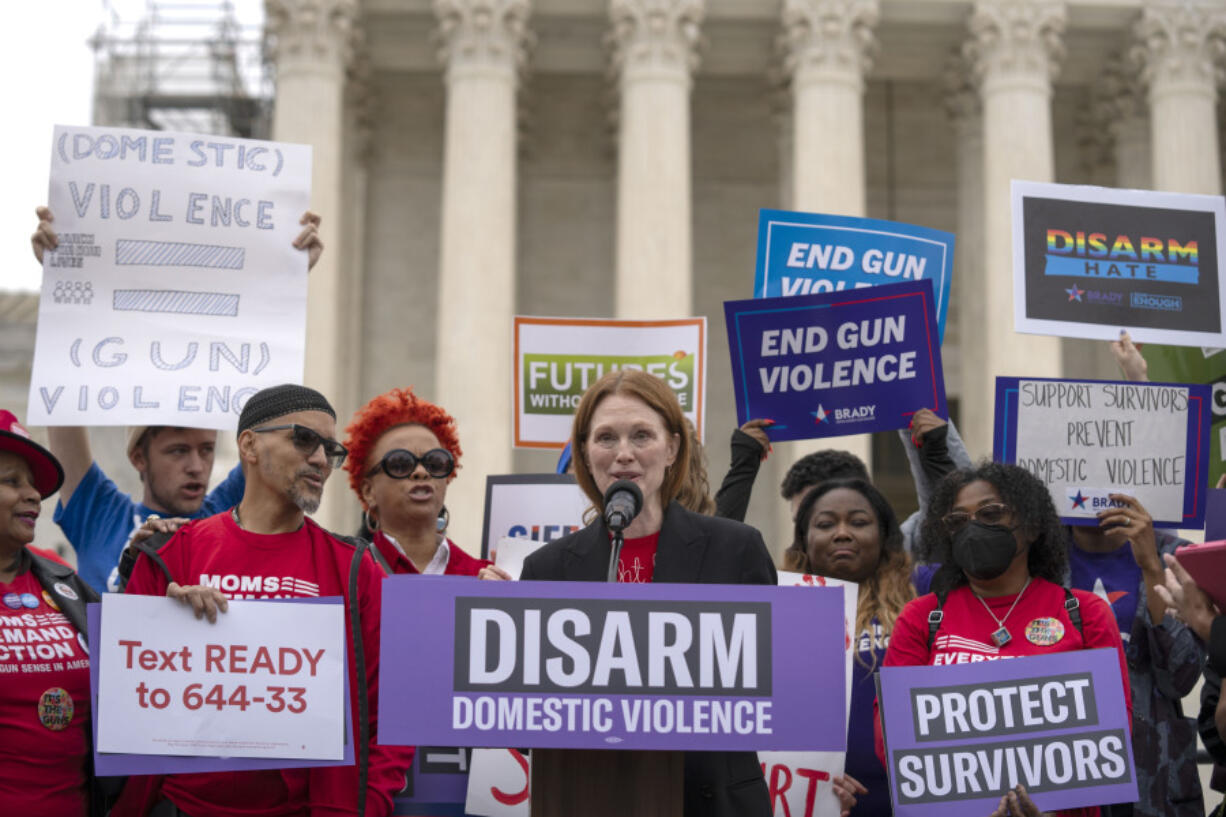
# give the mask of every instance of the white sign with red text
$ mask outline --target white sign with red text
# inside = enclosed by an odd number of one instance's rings
[[[142,754],[342,760],[344,744],[344,675],[346,668],[343,606],[335,604],[274,603],[255,601],[230,601],[228,612],[218,614],[216,624],[195,617],[190,608],[167,598],[106,594],[102,601],[101,639],[93,652],[99,662],[97,751]]]
[[[531,754],[514,749],[499,748],[483,749],[473,749],[469,776],[465,814],[477,817],[528,817],[530,810],[529,790]]]
[[[832,778],[844,774],[845,752],[758,752],[769,789],[774,817],[839,817],[842,808],[833,790]],[[779,570],[777,583],[781,586],[820,587],[842,587],[844,591],[846,685],[847,712],[849,717],[851,694],[854,630],[858,601],[858,584],[835,579]]]

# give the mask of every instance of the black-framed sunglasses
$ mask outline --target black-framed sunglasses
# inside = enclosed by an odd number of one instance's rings
[[[1007,525],[1013,513],[1008,505],[1001,503],[991,503],[980,507],[970,514],[960,511],[956,511],[946,515],[941,520],[947,532],[952,536],[967,526],[972,519],[984,525]]]
[[[307,426],[295,424],[265,426],[251,429],[254,433],[261,433],[284,430],[291,430],[290,438],[296,450],[305,457],[310,457],[322,444],[329,467],[335,469],[340,468],[346,459],[348,452],[344,445],[334,439],[327,438]]]
[[[416,469],[418,464],[422,465],[428,475],[433,478],[446,478],[454,472],[455,460],[451,453],[445,449],[437,448],[428,451],[419,456],[405,449],[394,449],[386,453],[379,463],[367,472],[367,476],[372,476],[381,470],[393,479],[408,479]]]

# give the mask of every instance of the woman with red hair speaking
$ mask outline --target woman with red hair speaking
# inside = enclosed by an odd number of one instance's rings
[[[448,484],[454,478],[462,455],[454,419],[441,408],[416,396],[411,389],[395,389],[376,397],[357,411],[347,430],[345,445],[350,452],[346,465],[351,485],[363,506],[366,525],[372,531],[373,554],[387,573],[464,575],[500,578],[491,562],[470,556],[445,537],[448,515],[444,504]]]

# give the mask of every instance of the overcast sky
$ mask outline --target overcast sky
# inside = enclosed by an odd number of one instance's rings
[[[136,23],[147,10],[146,0],[44,0],[40,2],[5,3],[6,24],[0,27],[0,102],[7,124],[0,133],[0,156],[5,163],[3,192],[0,196],[0,289],[37,290],[41,283],[41,269],[31,254],[28,237],[36,225],[33,209],[46,200],[53,125],[90,125],[95,58],[88,42],[104,21],[117,19],[126,23]],[[262,13],[261,0],[232,0],[242,23],[258,22]]]

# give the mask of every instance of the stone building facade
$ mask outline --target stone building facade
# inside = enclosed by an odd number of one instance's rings
[[[1026,179],[1219,194],[1222,185],[1218,90],[1226,45],[1226,4],[1214,0],[266,0],[268,45],[278,79],[273,138],[314,145],[313,208],[324,215],[328,251],[310,278],[307,380],[333,397],[345,417],[367,398],[394,386],[410,385],[457,416],[465,457],[448,502],[458,543],[478,547],[485,474],[553,470],[552,455],[511,449],[510,337],[512,315],[652,317],[706,315],[710,321],[707,441],[712,479],[717,483],[728,463],[727,439],[735,420],[721,303],[751,295],[758,208],[775,207],[893,219],[955,232],[958,240],[951,315],[943,351],[948,390],[973,455],[990,455],[994,376],[1113,376],[1107,345],[1013,333],[1009,180]],[[778,446],[765,467],[749,516],[775,547],[791,538],[775,487],[800,445]],[[874,456],[877,478],[906,504],[899,442],[887,434],[879,441],[844,437],[835,444]],[[325,514],[331,524],[348,528],[357,518],[346,486],[335,480]]]

